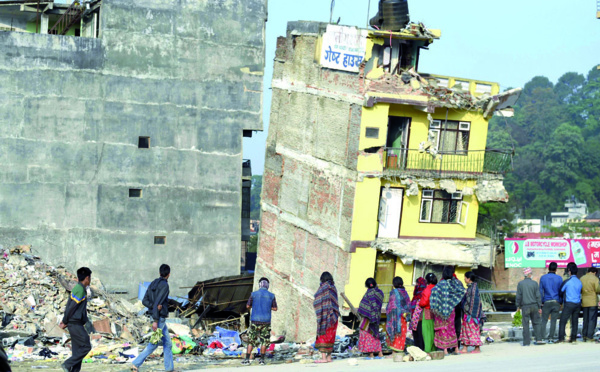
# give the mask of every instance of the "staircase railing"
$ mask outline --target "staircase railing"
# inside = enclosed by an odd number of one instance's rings
[[[84,12],[85,7],[80,2],[80,1],[75,0],[49,31],[48,33],[51,34],[65,35],[72,27],[80,21]]]

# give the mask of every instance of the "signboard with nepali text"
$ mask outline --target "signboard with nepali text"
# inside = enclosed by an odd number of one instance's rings
[[[536,268],[546,268],[552,262],[556,262],[559,268],[565,268],[569,262],[575,262],[578,266],[583,268],[592,267],[600,267],[600,239],[571,239],[553,238],[551,239],[505,239],[505,268],[523,268],[527,267]]]
[[[366,48],[368,31],[359,29],[354,27],[349,27],[334,25],[328,25],[326,32],[323,36],[320,63],[323,67],[352,72],[359,72],[359,65],[363,62],[366,52]]]

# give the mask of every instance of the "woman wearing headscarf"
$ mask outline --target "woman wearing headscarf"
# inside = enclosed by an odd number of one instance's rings
[[[423,291],[414,315],[419,317],[418,325],[416,323],[416,329],[421,328],[421,333],[423,342],[423,346],[421,349],[426,352],[430,352],[434,350],[434,324],[433,317],[431,312],[430,299],[433,290],[438,282],[436,275],[433,272],[426,275],[425,279],[427,283],[427,287]]]
[[[369,277],[365,283],[367,290],[360,303],[358,310],[359,315],[363,317],[360,327],[360,331],[358,347],[360,352],[369,354],[369,359],[373,357],[375,352],[379,353],[376,359],[382,359],[382,346],[379,337],[379,325],[381,316],[381,312],[384,296],[383,292],[378,288],[375,279]]]
[[[465,283],[467,283],[467,289],[462,304],[463,314],[461,334],[461,343],[463,347],[460,353],[464,354],[468,352],[468,346],[474,346],[475,348],[471,353],[480,353],[480,347],[482,344],[480,336],[480,327],[485,318],[483,311],[478,287],[476,281],[476,275],[470,271],[465,274]]]
[[[458,348],[455,325],[454,321],[455,317],[455,308],[462,300],[465,293],[464,287],[460,284],[453,280],[453,273],[450,267],[445,267],[442,275],[442,279],[431,291],[430,302],[431,310],[434,316],[434,324],[435,334],[434,343],[436,347],[444,351],[444,355],[448,355],[448,348]]]
[[[387,318],[386,329],[388,338],[387,342],[389,347],[396,352],[403,352],[405,348],[406,335],[407,329],[407,319],[410,319],[410,298],[403,285],[403,280],[400,276],[393,279],[393,288],[390,293],[389,300],[386,310]]]
[[[416,281],[413,293],[413,297],[410,306],[411,315],[410,326],[413,335],[414,345],[424,351],[424,343],[422,333],[422,324],[420,321],[422,310],[418,305],[423,293],[427,286],[427,282],[423,277],[419,277]]]
[[[331,356],[333,351],[340,312],[339,313],[338,296],[332,275],[328,272],[323,272],[320,278],[321,285],[315,295],[315,299],[313,303],[317,319],[317,338],[315,346],[321,353],[323,359],[315,361],[315,363],[327,363],[332,361]]]

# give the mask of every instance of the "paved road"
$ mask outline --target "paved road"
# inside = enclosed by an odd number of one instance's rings
[[[498,343],[482,347],[482,353],[465,355],[451,356],[439,361],[400,363],[394,363],[392,359],[378,360],[370,360],[359,359],[358,366],[350,366],[347,360],[336,361],[327,365],[295,363],[291,364],[279,364],[262,366],[254,365],[247,367],[241,365],[239,360],[229,360],[228,365],[210,370],[217,372],[224,372],[228,371],[243,372],[261,371],[308,372],[324,371],[333,372],[364,371],[371,372],[395,371],[405,369],[416,369],[420,372],[483,372],[506,371],[512,372],[525,371],[569,371],[573,370],[590,371],[597,371],[599,366],[600,344],[580,343],[574,344],[564,344],[522,347],[517,343]],[[128,371],[127,365],[102,365],[94,364],[84,366],[82,372]],[[13,372],[34,371],[33,365],[28,363],[13,364]],[[51,372],[60,371],[57,363],[42,363],[46,368],[40,370]],[[164,371],[161,365],[155,365],[142,366],[141,372],[152,371]],[[195,369],[185,368],[185,372],[198,372],[206,369]],[[176,364],[176,368],[182,368]]]
[[[292,364],[242,367],[244,372],[261,371],[309,372],[318,371],[340,372],[357,371],[370,371],[377,372],[407,369],[416,369],[420,372],[479,372],[508,371],[512,372],[523,371],[559,371],[586,370],[593,371],[598,370],[600,349],[600,345],[587,343],[549,345],[524,347],[516,343],[498,343],[482,348],[482,354],[474,354],[451,356],[439,361],[400,363],[394,363],[392,359],[378,360],[359,360],[358,366],[349,366],[348,362],[344,360],[325,365],[319,365],[315,364],[305,365],[297,363]],[[229,368],[219,368],[218,371],[231,371],[242,372],[240,368]]]

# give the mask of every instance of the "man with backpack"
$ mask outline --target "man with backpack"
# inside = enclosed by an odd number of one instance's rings
[[[144,306],[148,308],[153,320],[152,329],[154,331],[161,328],[163,335],[161,340],[163,345],[164,357],[164,363],[165,371],[174,371],[172,348],[172,344],[166,323],[166,319],[168,316],[168,304],[169,288],[168,279],[170,276],[170,268],[167,264],[162,264],[159,269],[160,277],[154,280],[148,288],[142,302]],[[149,343],[147,346],[132,363],[131,370],[137,372],[140,366],[144,363],[145,359],[155,351],[159,344]]]

